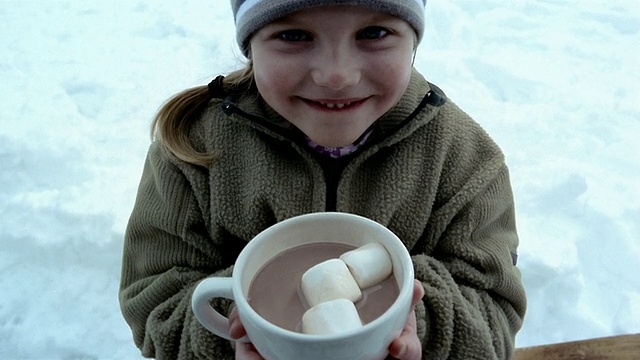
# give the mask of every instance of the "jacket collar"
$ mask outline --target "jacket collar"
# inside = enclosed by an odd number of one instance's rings
[[[378,120],[375,125],[374,138],[386,138],[404,127],[406,131],[412,132],[416,128],[431,120],[436,115],[433,110],[446,102],[446,97],[442,91],[434,85],[429,83],[414,67],[407,89],[397,104]],[[227,98],[224,103],[230,111],[249,119],[256,125],[265,126],[267,129],[286,137],[300,135],[301,132],[269,106],[260,96],[252,93],[236,98]],[[428,116],[420,116],[420,121],[413,121],[417,114],[426,109],[432,110]]]

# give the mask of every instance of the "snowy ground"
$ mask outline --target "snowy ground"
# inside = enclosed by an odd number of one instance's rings
[[[123,233],[132,204],[149,140],[148,127],[155,110],[168,96],[187,87],[207,83],[214,75],[230,71],[242,63],[235,46],[229,6],[227,0],[159,1],[1,0],[0,9],[0,272],[0,359],[139,359],[116,303]],[[633,0],[560,0],[498,1],[429,0],[427,32],[415,65],[482,124],[503,148],[512,171],[521,239],[520,263],[530,302],[525,326],[517,338],[518,347],[626,333],[640,333],[640,100],[640,49],[640,2]]]

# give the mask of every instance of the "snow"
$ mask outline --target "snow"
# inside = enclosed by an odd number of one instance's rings
[[[233,38],[234,28],[227,0],[177,2],[165,0],[109,1],[33,1],[7,0],[0,2],[0,260],[0,359],[140,359],[128,329],[120,314],[117,297],[123,234],[134,199],[149,139],[149,124],[157,108],[172,94],[239,67],[243,61]],[[447,1],[428,1],[426,34],[416,57],[416,66],[486,128],[506,153],[516,198],[521,245],[519,262],[530,303],[524,327],[517,337],[518,347],[640,332],[640,140],[640,73],[636,70],[640,60],[640,3],[635,0],[597,0]]]

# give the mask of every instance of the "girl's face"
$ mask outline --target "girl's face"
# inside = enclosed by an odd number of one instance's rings
[[[260,29],[251,39],[251,53],[256,84],[261,95],[272,108],[302,131],[316,143],[330,147],[346,146],[352,143],[379,118],[398,102],[408,85],[411,74],[415,37],[415,32],[407,22],[390,15],[359,6],[338,5],[309,8],[277,20]]]

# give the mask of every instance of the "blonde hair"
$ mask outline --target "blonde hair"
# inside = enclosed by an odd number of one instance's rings
[[[183,91],[173,96],[162,105],[156,114],[151,125],[151,138],[159,141],[174,155],[182,161],[205,167],[215,160],[215,155],[210,153],[198,151],[189,140],[189,133],[192,123],[202,115],[212,97],[207,86],[197,86]],[[242,93],[253,86],[253,66],[250,60],[244,68],[233,72],[224,77],[222,85],[225,92],[232,91],[236,93]]]

